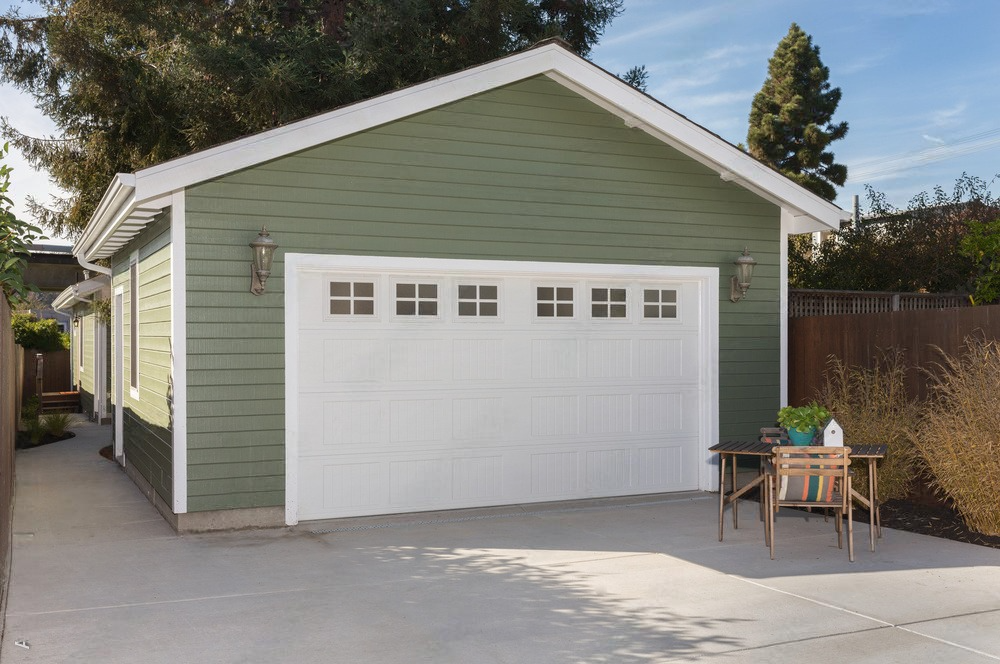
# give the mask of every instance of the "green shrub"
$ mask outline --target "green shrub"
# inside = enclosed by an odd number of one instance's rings
[[[918,452],[931,473],[933,485],[950,500],[971,529],[987,535],[1000,536],[1000,344],[996,340],[966,339],[966,350],[960,357],[952,357],[942,352],[943,362],[932,376],[931,395],[917,429],[911,437]]]
[[[25,422],[38,419],[40,408],[40,401],[38,396],[31,396],[24,401],[21,410],[21,421]]]
[[[51,319],[38,319],[35,315],[26,313],[13,313],[12,318],[12,326],[16,343],[25,348],[36,350],[42,352],[69,349],[69,336],[61,331],[58,323]]]
[[[919,417],[918,402],[909,398],[906,387],[907,368],[900,352],[895,349],[891,349],[874,358],[873,367],[847,366],[838,358],[831,356],[828,361],[824,385],[817,397],[827,406],[843,429],[845,445],[870,444],[888,444],[888,454],[878,463],[879,499],[903,498],[908,495],[911,481],[916,473],[916,457],[914,447],[909,437]],[[867,493],[867,462],[854,464],[855,479],[854,485],[861,493]]]
[[[46,432],[44,424],[40,418],[35,418],[24,421],[24,426],[32,445],[38,445],[41,441]]]
[[[42,422],[42,426],[45,432],[56,437],[60,437],[64,436],[67,430],[72,424],[72,419],[70,415],[65,413],[53,413],[41,417]]]

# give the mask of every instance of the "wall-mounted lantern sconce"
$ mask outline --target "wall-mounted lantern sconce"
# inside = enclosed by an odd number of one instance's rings
[[[267,229],[263,226],[256,239],[248,244],[253,250],[253,261],[251,265],[251,285],[250,292],[255,295],[263,294],[265,283],[269,276],[275,251],[278,246],[274,240],[270,238]]]
[[[72,319],[72,320],[73,327],[75,328],[79,327],[80,322],[80,318],[81,317],[77,316]]]
[[[731,284],[731,301],[735,303],[740,301],[745,295],[750,286],[753,270],[757,262],[748,252],[748,248],[745,248],[741,255],[734,262],[737,269],[736,275],[732,277]]]

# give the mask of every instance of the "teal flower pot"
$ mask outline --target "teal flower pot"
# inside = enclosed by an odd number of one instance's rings
[[[798,446],[807,446],[811,444],[816,434],[816,428],[812,427],[807,432],[800,432],[793,428],[788,429],[789,438],[792,444]]]

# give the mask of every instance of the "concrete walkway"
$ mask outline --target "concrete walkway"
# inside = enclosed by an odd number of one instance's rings
[[[791,514],[780,517],[778,560],[770,561],[752,503],[741,512],[741,528],[717,542],[715,497],[701,493],[303,525],[296,528],[177,537],[116,465],[97,455],[109,437],[108,428],[87,424],[72,440],[18,453],[12,581],[0,656],[4,664],[25,662],[180,663],[251,662],[504,663],[721,661],[767,663],[819,659],[852,662],[982,662],[1000,660],[1000,550],[888,530],[876,554],[867,550],[867,529],[858,526],[856,564],[837,548],[832,524]]]

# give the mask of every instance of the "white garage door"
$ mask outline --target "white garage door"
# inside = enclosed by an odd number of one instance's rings
[[[712,421],[717,337],[705,326],[714,322],[717,271],[653,267],[287,255],[287,334],[288,521],[697,489],[704,484],[705,458]]]

